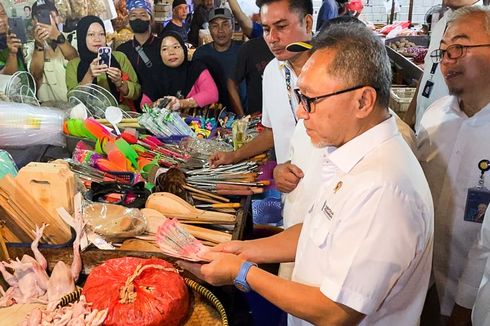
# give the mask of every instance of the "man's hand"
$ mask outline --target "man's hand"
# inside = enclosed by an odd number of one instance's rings
[[[12,33],[8,35],[7,36],[7,45],[9,53],[13,54],[17,54],[22,45],[21,40],[16,37],[16,34]]]
[[[209,162],[212,168],[217,167],[221,165],[236,163],[236,158],[234,150],[233,152],[216,152],[211,155],[209,159]]]
[[[288,162],[286,163],[280,164],[276,166],[273,172],[274,179],[276,186],[278,190],[284,193],[288,193],[294,190],[301,179],[304,175],[302,170],[294,164]]]
[[[183,261],[177,261],[176,263],[182,268],[190,272],[199,278],[215,286],[219,286],[232,284],[239,272],[241,265],[244,261],[244,259],[235,255],[227,253],[213,252],[209,251],[201,255],[203,259],[210,262],[206,264],[200,264]]]
[[[212,252],[217,252],[230,253],[236,255],[241,258],[248,261],[256,262],[260,255],[263,249],[253,241],[241,241],[235,240],[219,244],[209,250]]]

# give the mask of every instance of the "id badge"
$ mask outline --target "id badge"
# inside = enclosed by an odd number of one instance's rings
[[[424,87],[422,92],[422,96],[429,98],[434,86],[434,82],[427,80],[427,81]]]
[[[464,216],[464,220],[469,222],[482,223],[488,206],[490,202],[490,190],[484,187],[476,187],[468,189],[465,208]]]

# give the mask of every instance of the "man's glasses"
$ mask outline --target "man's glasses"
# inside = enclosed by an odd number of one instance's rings
[[[457,59],[465,55],[466,49],[469,48],[485,47],[490,46],[490,44],[468,45],[454,44],[449,46],[445,49],[437,49],[431,52],[430,56],[432,59],[434,63],[440,63],[444,57],[446,55],[448,59]]]
[[[299,102],[301,103],[303,107],[308,113],[312,113],[312,109],[311,105],[319,100],[322,100],[326,98],[356,90],[365,87],[369,85],[360,85],[358,86],[357,86],[342,90],[327,94],[311,98],[306,96],[301,93],[299,89],[294,89],[294,91],[297,97]]]

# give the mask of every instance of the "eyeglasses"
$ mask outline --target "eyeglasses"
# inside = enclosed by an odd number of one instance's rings
[[[448,59],[456,59],[461,57],[465,55],[466,48],[470,48],[485,47],[490,46],[490,44],[468,45],[454,44],[449,46],[445,49],[437,49],[431,52],[430,56],[432,59],[434,63],[440,63],[444,57],[446,54]]]
[[[294,91],[297,97],[299,102],[301,103],[303,107],[308,113],[312,113],[312,109],[311,104],[317,102],[318,100],[322,100],[326,98],[338,95],[359,89],[365,87],[369,86],[367,85],[361,85],[353,87],[342,90],[327,94],[311,98],[306,96],[301,93],[299,89],[294,89]]]

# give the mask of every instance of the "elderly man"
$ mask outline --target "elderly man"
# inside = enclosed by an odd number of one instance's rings
[[[173,31],[179,34],[186,43],[188,40],[188,33],[189,29],[186,23],[187,16],[189,12],[188,5],[185,0],[174,0],[172,3],[172,18],[165,27],[162,32],[169,31]]]
[[[391,74],[388,58],[382,42],[365,27],[358,24],[347,23],[334,25],[322,31],[315,39],[313,53],[304,66],[298,81],[299,90],[295,91],[301,102],[297,114],[302,118],[311,141],[316,147],[322,147],[329,162],[330,176],[318,192],[314,203],[302,224],[296,225],[273,237],[249,241],[235,241],[218,246],[201,257],[210,262],[201,265],[179,261],[180,265],[214,285],[234,283],[242,290],[252,289],[290,314],[289,325],[304,325],[416,325],[423,305],[429,279],[432,251],[432,224],[433,212],[430,192],[422,170],[414,155],[398,131],[394,117],[390,115],[388,109]],[[252,263],[289,261],[297,260],[292,281],[285,280],[260,269]],[[363,65],[352,66],[344,63],[360,61],[362,57]]]
[[[127,0],[126,5],[129,15],[129,23],[134,35],[133,39],[120,45],[116,50],[123,52],[128,58],[136,72],[138,79],[142,86],[142,93],[153,93],[150,89],[157,86],[153,83],[149,82],[148,76],[152,74],[152,72],[155,68],[153,64],[161,61],[160,54],[160,48],[161,40],[152,34],[151,30],[152,16],[152,10],[150,2],[146,0]],[[136,107],[140,107],[141,98],[135,102]]]
[[[423,75],[418,85],[417,91],[406,113],[403,118],[410,126],[415,126],[415,130],[419,130],[420,121],[427,108],[436,100],[449,94],[438,64],[434,63],[430,56],[431,52],[439,47],[442,38],[447,24],[448,19],[452,12],[460,8],[475,5],[482,4],[482,0],[443,0],[443,5],[449,8],[444,15],[431,29],[429,49],[424,60],[424,70]],[[391,0],[390,7],[391,9]]]
[[[22,52],[22,45],[20,39],[17,38],[15,34],[8,34],[8,17],[4,7],[2,3],[0,3],[0,74],[6,74],[11,75],[18,71],[26,70],[26,66],[24,60]]]
[[[237,162],[248,158],[268,150],[274,146],[277,162],[282,164],[289,159],[289,144],[298,119],[294,111],[298,103],[293,91],[296,86],[297,77],[309,56],[308,52],[297,53],[288,51],[285,46],[294,42],[311,40],[311,36],[313,21],[313,6],[311,0],[259,0],[258,4],[260,8],[261,18],[264,30],[264,38],[275,58],[265,68],[263,76],[263,102],[262,109],[263,113],[262,124],[266,127],[255,139],[235,152],[216,152],[210,157],[210,161],[213,166]]]
[[[230,108],[230,102],[228,92],[226,88],[227,81],[232,75],[236,62],[239,49],[243,42],[233,40],[233,17],[230,10],[226,8],[215,8],[209,12],[209,29],[213,42],[203,45],[196,49],[193,59],[200,60],[207,65],[219,89],[219,102]],[[243,102],[245,98],[245,84],[241,85],[240,97]]]
[[[35,80],[38,88],[37,95],[40,102],[67,102],[67,88],[65,80],[66,72],[66,66],[69,60],[78,57],[78,52],[66,39],[63,33],[57,27],[60,22],[58,11],[52,2],[46,1],[35,2],[32,6],[35,46],[33,51],[29,69]],[[49,12],[51,24],[43,24],[37,20],[38,14],[42,11]]]
[[[489,10],[476,7],[467,7],[457,11],[450,19],[439,49],[430,53],[435,62],[439,64],[450,95],[442,98],[432,104],[421,119],[418,135],[419,157],[429,182],[434,200],[435,212],[434,264],[433,270],[443,318],[447,319],[453,310],[454,318],[465,314],[464,308],[470,309],[474,302],[479,279],[465,270],[469,250],[482,225],[471,218],[466,218],[465,210],[472,208],[469,204],[472,198],[490,198],[490,193],[476,191],[486,175],[479,165],[480,160],[490,159],[490,150],[487,145],[488,131],[490,127],[490,49]]]

